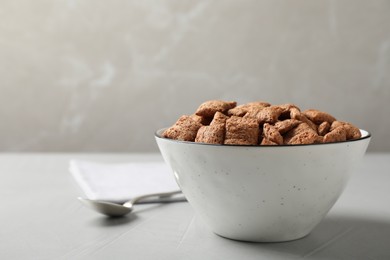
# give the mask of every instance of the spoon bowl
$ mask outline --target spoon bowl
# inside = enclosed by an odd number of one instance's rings
[[[94,200],[78,197],[79,201],[81,201],[83,205],[95,211],[107,216],[112,217],[121,217],[126,215],[130,213],[133,209],[133,205],[145,199],[155,197],[159,198],[164,202],[173,202],[179,200],[173,200],[171,201],[167,200],[162,200],[171,196],[181,193],[181,191],[171,191],[173,192],[158,193],[148,194],[140,196],[135,197],[128,201],[122,204],[119,204],[111,202],[99,200]]]
[[[84,198],[78,197],[79,201],[80,201],[87,207],[107,216],[116,217],[118,217],[123,216],[131,212],[133,207],[124,206],[122,205],[106,201],[96,200],[92,200]]]

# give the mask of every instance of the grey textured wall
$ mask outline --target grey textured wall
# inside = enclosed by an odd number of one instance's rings
[[[390,151],[388,108],[390,100],[390,0],[296,0],[235,0],[213,1],[175,0],[158,1],[144,0],[135,1],[71,0],[2,0],[0,4],[0,104],[0,151],[78,151],[109,152],[158,151],[152,135],[156,129],[170,125],[182,114],[192,113],[202,101],[213,99],[235,100],[241,103],[258,99],[276,103],[293,102],[303,108],[319,108],[372,132],[371,151]]]

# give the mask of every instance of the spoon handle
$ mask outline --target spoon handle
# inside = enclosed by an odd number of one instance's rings
[[[128,201],[123,204],[123,206],[130,207],[139,201],[143,200],[143,199],[155,197],[159,198],[170,197],[174,195],[182,193],[181,189],[176,191],[166,192],[162,193],[158,193],[143,195],[135,197]]]

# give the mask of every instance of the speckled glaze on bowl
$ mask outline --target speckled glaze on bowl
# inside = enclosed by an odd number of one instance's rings
[[[197,215],[217,234],[231,239],[258,242],[274,242],[294,240],[306,236],[324,217],[340,196],[350,175],[359,164],[366,151],[371,137],[369,133],[363,130],[361,139],[350,141],[326,144],[283,146],[255,146],[215,145],[177,141],[161,137],[162,129],[156,132],[156,140],[163,157],[166,162],[172,169],[177,182]]]

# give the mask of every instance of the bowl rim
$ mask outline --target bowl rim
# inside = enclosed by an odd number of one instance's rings
[[[362,135],[362,137],[358,139],[349,140],[345,141],[341,141],[328,143],[324,143],[304,144],[298,144],[290,145],[286,144],[278,145],[252,145],[230,144],[214,144],[197,142],[187,141],[177,140],[168,138],[161,136],[162,132],[170,127],[166,127],[164,128],[158,129],[154,134],[156,138],[169,141],[171,142],[195,145],[215,146],[222,147],[236,147],[255,148],[278,147],[292,147],[313,146],[318,146],[329,145],[342,144],[362,141],[366,139],[370,139],[372,137],[371,133],[363,129],[359,129]]]

